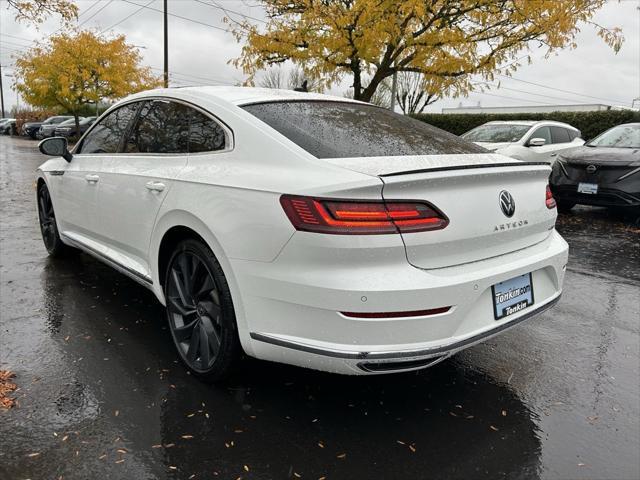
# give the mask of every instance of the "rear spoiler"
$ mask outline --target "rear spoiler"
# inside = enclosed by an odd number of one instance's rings
[[[525,162],[520,161],[516,162],[512,162],[483,164],[461,165],[455,166],[439,167],[420,169],[396,172],[377,175],[380,177],[389,177],[402,175],[406,175],[429,172],[450,171],[455,170],[478,169],[484,168],[503,167],[537,166],[550,166],[550,164],[546,162]]]

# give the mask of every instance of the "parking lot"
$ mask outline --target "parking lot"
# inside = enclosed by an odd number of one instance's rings
[[[320,373],[258,361],[247,361],[240,376],[224,385],[208,386],[191,377],[177,361],[161,307],[149,291],[84,254],[65,261],[48,259],[40,237],[33,188],[34,171],[44,160],[33,141],[0,137],[0,367],[16,372],[17,406],[0,412],[0,479],[89,479],[99,475],[113,479],[241,479],[540,478],[636,479],[640,477],[640,228],[629,220],[611,216],[605,209],[579,208],[558,218],[558,229],[571,245],[563,298],[553,310],[498,337],[419,373],[353,378]]]

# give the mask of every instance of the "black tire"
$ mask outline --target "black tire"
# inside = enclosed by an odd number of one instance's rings
[[[50,194],[46,184],[41,183],[37,191],[37,196],[39,223],[44,245],[49,255],[58,258],[79,252],[75,248],[65,245],[60,238]]]
[[[558,211],[562,213],[566,213],[570,212],[572,208],[576,205],[576,202],[574,202],[563,200],[557,200],[557,203]]]
[[[189,239],[179,243],[171,256],[165,273],[164,292],[167,305],[167,319],[175,347],[182,362],[194,375],[207,382],[216,382],[224,379],[234,372],[240,361],[242,351],[238,336],[236,320],[231,295],[224,272],[212,252],[202,241]]]

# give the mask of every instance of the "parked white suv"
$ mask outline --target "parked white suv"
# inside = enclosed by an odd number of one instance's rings
[[[473,142],[491,151],[524,161],[542,161],[553,164],[559,152],[566,151],[582,146],[585,142],[581,137],[581,131],[565,123],[550,121],[519,121],[496,121],[488,122],[463,134],[462,138]]]
[[[37,174],[37,195],[42,236],[50,255],[60,256],[80,248],[152,290],[166,308],[168,324],[180,358],[191,371],[207,380],[218,380],[234,367],[242,352],[257,358],[346,374],[380,373],[424,368],[548,309],[560,299],[568,247],[555,229],[556,207],[547,184],[550,168],[492,154],[470,142],[416,120],[373,105],[325,95],[221,86],[157,90],[133,95],[105,112],[69,153],[64,138],[50,138],[40,143],[42,153],[58,156],[41,165]]]

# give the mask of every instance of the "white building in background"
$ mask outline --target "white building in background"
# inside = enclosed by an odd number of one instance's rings
[[[629,107],[619,106],[614,106],[603,104],[579,104],[557,105],[510,106],[498,107],[484,107],[480,105],[474,106],[463,106],[461,103],[458,107],[452,108],[442,108],[442,114],[453,114],[494,113],[499,114],[522,113],[533,113],[568,112],[598,111],[615,110],[639,110],[636,108],[630,109]]]

